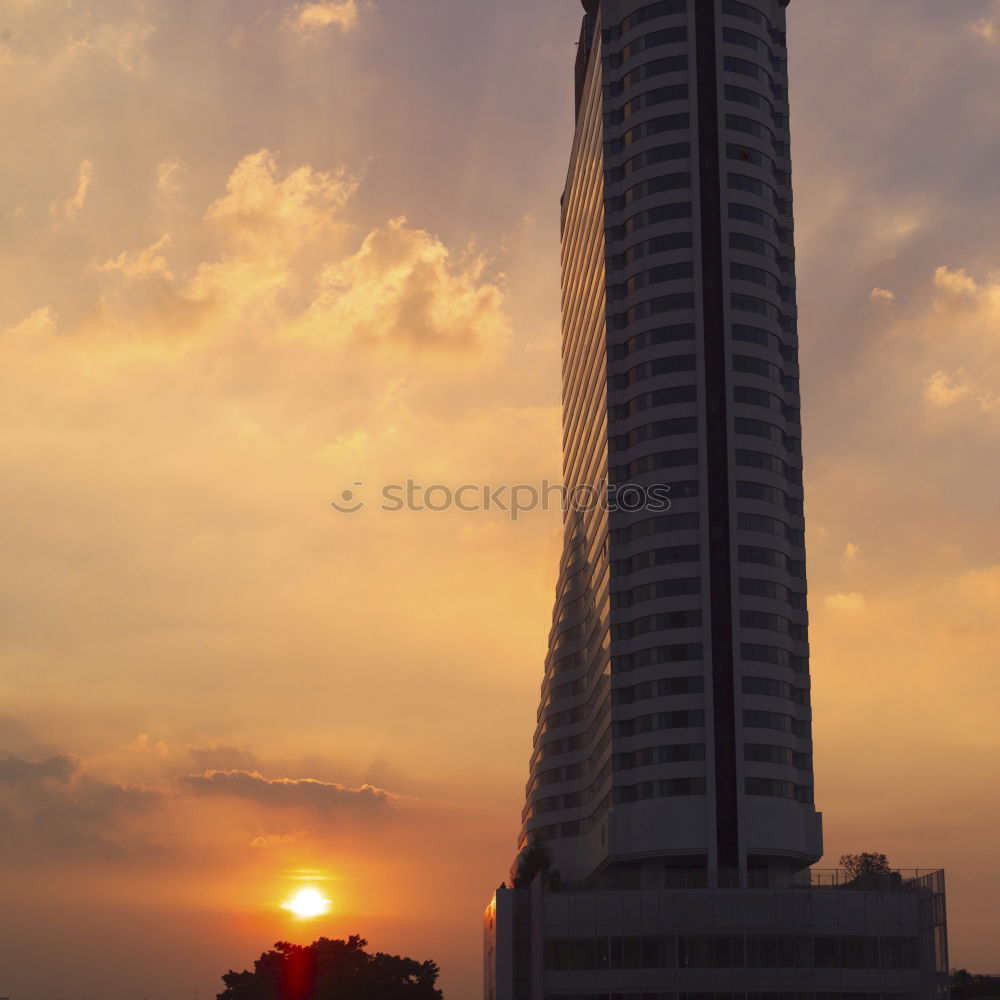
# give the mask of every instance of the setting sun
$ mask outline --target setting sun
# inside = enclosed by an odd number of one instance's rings
[[[327,899],[316,889],[303,889],[281,905],[282,907],[301,919],[309,919],[324,915],[330,911],[331,901]]]

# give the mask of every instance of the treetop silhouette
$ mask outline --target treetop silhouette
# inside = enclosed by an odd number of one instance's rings
[[[344,940],[319,939],[306,947],[280,941],[254,964],[254,971],[230,972],[222,977],[226,989],[218,995],[218,1000],[443,1000],[442,991],[435,987],[440,968],[432,961],[419,962],[413,959],[381,953],[369,954],[365,949],[367,941],[355,934]]]

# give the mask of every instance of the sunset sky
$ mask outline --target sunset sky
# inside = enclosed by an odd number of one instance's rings
[[[447,1000],[477,1000],[481,992],[480,917],[515,848],[561,539],[559,513],[380,512],[383,484],[536,483],[560,478],[558,205],[569,149],[578,0],[0,0],[0,759],[0,995],[19,1000],[206,1000],[275,941],[362,933],[374,948],[439,961]],[[884,851],[896,866],[948,869],[952,965],[999,973],[1000,805],[1000,1],[795,0],[789,8],[818,807],[825,813],[828,868],[845,852]],[[304,922],[280,905],[304,887],[332,901],[330,915]],[[353,517],[331,509],[347,488],[368,506]]]

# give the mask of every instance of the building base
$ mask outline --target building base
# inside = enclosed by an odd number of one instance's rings
[[[529,889],[499,888],[485,914],[485,1000],[838,1000],[941,1000],[949,990],[943,872],[897,874],[878,882],[860,882],[805,872],[803,885],[779,888],[611,888],[565,887],[540,874]]]

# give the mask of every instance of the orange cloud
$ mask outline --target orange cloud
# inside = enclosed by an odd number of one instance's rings
[[[990,19],[982,19],[968,24],[968,29],[972,34],[981,39],[988,44],[994,45],[1000,42],[1000,34],[997,30],[996,26]]]
[[[853,592],[828,595],[823,602],[826,608],[836,613],[853,615],[862,613],[867,610],[867,602],[864,594]]]
[[[50,216],[55,220],[73,221],[77,219],[85,206],[93,179],[94,169],[92,162],[85,159],[79,166],[77,174],[77,185],[74,194],[67,198],[53,203],[50,207]]]
[[[237,250],[259,254],[265,250],[293,252],[328,231],[334,225],[337,215],[357,190],[358,180],[344,168],[331,172],[316,171],[309,165],[300,166],[280,177],[276,154],[269,150],[262,149],[243,158],[230,175],[224,195],[210,205],[205,216]]]
[[[161,251],[170,245],[171,237],[168,233],[151,245],[139,251],[132,253],[126,251],[100,265],[95,265],[96,270],[106,273],[117,272],[127,279],[147,278],[156,275],[161,275],[166,279],[171,280],[173,276]]]
[[[285,16],[285,24],[292,30],[300,34],[312,34],[328,27],[335,27],[346,32],[355,28],[359,20],[359,6],[357,0],[319,0],[319,2],[309,2],[301,3],[288,9]]]
[[[481,257],[456,261],[450,251],[429,233],[406,228],[404,219],[395,219],[385,228],[369,234],[356,254],[326,268],[319,279],[318,294],[301,326],[314,336],[353,339],[369,345],[450,351],[501,348],[511,335],[502,311],[503,292],[497,284],[484,281],[485,262]]]

